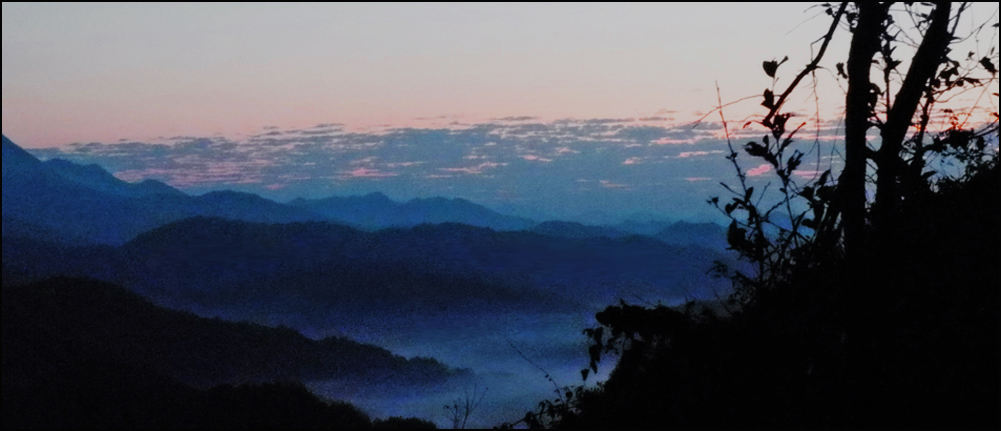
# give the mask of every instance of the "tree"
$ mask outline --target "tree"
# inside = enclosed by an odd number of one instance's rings
[[[954,60],[960,18],[970,9],[967,3],[846,3],[821,5],[832,20],[814,56],[781,92],[774,89],[779,69],[788,59],[762,62],[764,71],[774,84],[761,95],[766,114],[751,121],[767,129],[763,137],[735,149],[719,98],[719,112],[730,149],[727,158],[737,172],[737,185],[723,185],[732,196],[708,201],[730,218],[729,247],[754,264],[753,275],[716,268],[734,281],[733,307],[723,316],[692,303],[682,309],[636,307],[623,302],[595,315],[600,327],[584,331],[592,342],[590,367],[581,371],[585,380],[606,353],[621,356],[608,381],[598,387],[566,393],[568,397],[545,403],[520,422],[533,427],[785,427],[942,426],[963,421],[964,426],[997,427],[998,296],[997,235],[998,131],[996,49]],[[799,170],[810,150],[803,150],[796,135],[805,127],[785,105],[801,83],[826,69],[846,82],[843,169],[827,169],[805,180]],[[778,178],[778,198],[766,196],[769,185],[751,182],[738,160],[744,153],[771,166]],[[852,33],[847,59],[830,70],[821,64],[840,28]],[[949,106],[952,96],[974,89],[981,96],[993,94],[989,115],[976,119],[977,106]],[[972,29],[973,35],[989,26],[986,22]],[[879,139],[869,141],[874,129]]]
[[[780,94],[772,88],[764,90],[762,105],[769,110],[757,123],[772,132],[759,142],[745,143],[744,152],[771,165],[779,178],[781,198],[773,207],[761,207],[763,190],[756,194],[737,162],[739,154],[731,146],[729,158],[737,171],[740,187],[727,187],[733,197],[721,207],[718,197],[710,200],[732,220],[728,237],[731,247],[757,265],[756,277],[736,275],[744,297],[762,284],[777,281],[805,259],[807,251],[840,251],[849,262],[859,261],[876,239],[872,232],[892,238],[897,214],[903,201],[929,190],[929,179],[942,173],[926,165],[930,157],[951,159],[971,169],[988,169],[997,163],[997,150],[985,141],[998,130],[997,104],[993,104],[992,122],[967,126],[978,106],[966,107],[966,113],[957,113],[949,107],[936,111],[937,106],[972,88],[985,95],[997,81],[997,49],[993,47],[984,56],[970,52],[962,62],[953,59],[952,44],[964,39],[957,36],[958,24],[971,5],[942,2],[914,4],[843,2],[838,5],[822,4],[832,21],[817,53]],[[794,114],[786,110],[786,102],[807,76],[815,76],[839,27],[846,27],[852,35],[846,63],[837,63],[837,75],[847,81],[844,127],[844,166],[839,175],[830,170],[800,185],[794,175],[806,154],[795,147],[794,137],[806,124],[790,127]],[[953,122],[937,131],[930,123],[936,113],[951,114]],[[901,59],[902,46],[914,48],[906,74],[897,69],[905,63]],[[764,61],[764,72],[773,79],[783,62]],[[791,218],[783,225],[774,222],[773,213],[781,208]],[[874,127],[879,133],[878,145],[867,137]],[[905,18],[914,24],[907,30],[896,23]],[[869,205],[867,195],[870,188],[875,188],[875,200]],[[972,30],[977,33],[987,27],[985,22]],[[769,238],[769,229],[780,232],[776,238]],[[882,75],[882,83],[873,79],[873,74]],[[875,168],[874,177],[868,168],[871,161]]]
[[[483,392],[479,392],[477,387],[474,386],[472,393],[466,390],[464,399],[457,398],[453,400],[451,405],[445,405],[444,409],[448,414],[452,429],[465,429],[469,418],[479,406],[486,394],[488,388],[484,388]]]

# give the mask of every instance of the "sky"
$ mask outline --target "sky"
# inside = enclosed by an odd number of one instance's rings
[[[233,188],[277,199],[382,192],[397,200],[433,196],[460,197],[527,215],[567,217],[587,213],[658,213],[680,218],[707,218],[706,198],[723,193],[718,182],[732,178],[716,113],[693,125],[717,105],[717,94],[726,103],[761,94],[766,87],[782,87],[808,61],[831,19],[810,3],[656,4],[28,4],[2,3],[2,133],[37,155],[100,164],[126,182],[154,178],[193,193]],[[820,142],[837,133],[844,90],[830,67],[846,57],[848,33],[842,29],[832,44],[816,85],[790,100]],[[726,108],[727,119],[739,124],[764,112],[754,97]],[[789,57],[775,83],[761,71],[761,61]],[[972,21],[997,20],[997,6],[988,4],[968,15]],[[969,43],[978,53],[997,45],[996,28],[987,39]],[[818,151],[814,171],[837,161]],[[768,174],[761,166],[748,166],[755,173]]]

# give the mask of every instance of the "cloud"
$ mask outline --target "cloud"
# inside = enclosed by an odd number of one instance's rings
[[[544,162],[548,163],[553,161],[553,159],[543,158],[536,155],[522,155],[521,158],[528,161],[535,161]]]
[[[598,125],[630,123],[636,120],[633,118],[605,118],[603,119],[595,119],[577,120],[577,122],[581,124]]]
[[[823,173],[825,171],[819,170],[794,170],[793,174],[801,178],[806,179],[810,179],[810,180],[819,178]]]
[[[765,163],[767,164],[762,164],[755,168],[750,169],[746,172],[747,176],[751,176],[751,177],[764,175],[772,170],[772,165]]]
[[[496,191],[505,189],[558,213],[575,208],[608,205],[659,205],[671,208],[682,193],[700,193],[686,199],[703,202],[704,185],[688,186],[712,178],[732,178],[732,167],[721,156],[726,142],[718,138],[714,123],[704,123],[698,127],[652,123],[616,123],[626,119],[566,120],[540,122],[523,117],[512,117],[510,122],[488,122],[459,127],[407,128],[381,127],[363,131],[344,131],[335,123],[321,124],[322,128],[272,128],[257,135],[235,140],[213,137],[178,136],[145,142],[91,143],[29,151],[43,159],[58,157],[85,164],[98,163],[125,181],[156,179],[188,191],[232,188],[258,193],[279,200],[382,191],[395,198],[441,195],[489,202],[501,199]],[[590,178],[589,182],[577,183],[580,178]],[[629,193],[610,192],[629,189]]]
[[[720,150],[712,150],[710,151],[690,151],[682,152],[675,158],[686,158],[719,154],[724,154],[724,151]]]
[[[398,174],[390,172],[385,172],[373,169],[363,168],[358,168],[351,171],[342,172],[340,178],[344,179],[365,178],[385,178],[398,176]]]
[[[485,170],[489,169],[493,169],[498,167],[507,166],[509,163],[503,163],[485,162],[478,165],[469,167],[455,168],[440,168],[439,171],[450,172],[456,172],[474,175],[482,174]]]
[[[361,165],[372,165],[378,158],[375,156],[370,156],[365,158],[349,161],[350,165],[354,166]]]
[[[629,186],[625,184],[615,183],[611,181],[607,180],[600,180],[599,183],[600,183],[602,187],[609,189],[625,189],[629,188]]]
[[[490,121],[514,122],[534,121],[538,119],[538,117],[532,116],[508,116],[510,117],[505,117],[493,119]]]

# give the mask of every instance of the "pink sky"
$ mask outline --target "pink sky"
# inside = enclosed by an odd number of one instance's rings
[[[567,118],[618,118],[662,116],[686,122],[714,105],[716,80],[730,99],[757,93],[770,83],[758,70],[761,60],[788,53],[803,62],[809,52],[805,42],[814,39],[827,20],[801,4],[704,6],[631,4],[461,5],[211,5],[3,4],[3,132],[28,147],[60,146],[71,142],[142,140],[180,135],[241,137],[269,125],[291,128],[336,121],[356,130],[381,125],[427,127],[476,122],[507,116],[537,116],[544,120]]]
[[[292,129],[336,121],[355,131],[382,127],[441,127],[453,123],[476,123],[499,117],[533,116],[545,121],[563,119],[664,117],[674,124],[692,121],[715,105],[717,82],[726,102],[757,94],[773,83],[760,71],[761,61],[790,56],[779,75],[787,78],[810,59],[810,45],[828,26],[829,18],[808,3],[700,4],[187,4],[3,4],[3,133],[27,147],[61,146],[73,142],[144,140],[175,136],[222,136],[235,139],[259,132],[266,125]],[[835,117],[844,97],[831,73],[824,71],[818,91],[822,111]],[[844,58],[848,33],[842,31],[830,49],[831,64]],[[758,109],[756,100],[728,108],[728,114],[738,121]],[[998,9],[996,5],[979,5],[970,16],[985,21]],[[794,101],[812,112],[815,101],[805,96]],[[986,50],[996,39],[970,49]]]

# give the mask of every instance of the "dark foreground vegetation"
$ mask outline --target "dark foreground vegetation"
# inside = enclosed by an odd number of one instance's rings
[[[566,390],[510,426],[569,428],[778,427],[999,428],[999,289],[999,215],[998,114],[992,104],[989,120],[977,125],[967,121],[980,108],[935,109],[936,104],[971,86],[987,94],[987,83],[997,83],[996,48],[982,58],[971,52],[964,60],[949,45],[961,39],[955,25],[969,5],[948,3],[846,3],[822,5],[833,21],[812,61],[783,90],[775,88],[776,71],[785,61],[763,61],[764,72],[774,80],[761,101],[768,113],[751,121],[767,129],[762,139],[745,143],[739,153],[730,142],[728,159],[736,169],[737,184],[724,185],[731,196],[708,201],[732,220],[726,237],[731,248],[753,265],[754,271],[743,273],[717,265],[716,272],[733,280],[734,289],[721,314],[701,305],[680,309],[621,305],[609,307],[596,316],[601,326],[584,331],[593,341],[590,366],[581,372],[585,380],[606,353],[621,354],[609,379],[599,386]],[[835,182],[830,169],[811,178],[794,174],[812,150],[795,143],[798,115],[782,106],[801,80],[812,75],[839,27],[851,30],[851,48],[846,62],[835,67],[847,86],[843,164]],[[763,183],[753,183],[737,161],[741,155],[774,171],[770,199]],[[914,30],[918,47],[907,47],[897,37]],[[909,69],[903,71],[900,52],[913,48]],[[949,118],[948,126],[935,130],[928,125],[935,118]],[[908,20],[898,25],[894,17]]]
[[[856,269],[838,260],[804,267],[789,280],[757,294],[729,317],[664,307],[644,308],[624,304],[608,308],[597,316],[603,329],[588,331],[597,342],[591,352],[594,359],[611,350],[624,351],[610,379],[598,389],[579,390],[553,402],[542,403],[542,409],[526,418],[527,424],[560,428],[745,427],[953,427],[998,428],[999,422],[999,273],[998,187],[1001,183],[997,167],[962,186],[946,190],[908,207],[892,232],[873,241]]]

